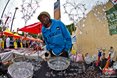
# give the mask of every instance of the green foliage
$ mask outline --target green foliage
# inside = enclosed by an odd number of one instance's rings
[[[113,7],[106,11],[106,15],[107,17],[108,23],[110,34],[110,35],[117,34],[117,4],[113,6]]]
[[[66,26],[72,36],[72,32],[76,31],[76,28],[73,23],[69,25],[66,25]]]
[[[43,40],[43,39],[42,35],[39,35],[38,38],[42,40]]]
[[[20,33],[22,34],[18,33],[18,34],[22,36],[24,36],[24,32]]]
[[[27,34],[33,37],[33,38],[37,38],[38,35],[37,34],[33,34],[29,33]]]

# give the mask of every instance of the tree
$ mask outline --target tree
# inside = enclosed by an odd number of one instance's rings
[[[72,35],[72,32],[76,31],[76,26],[75,28],[74,23],[73,23],[69,25],[66,25],[66,26],[68,29],[71,35]]]

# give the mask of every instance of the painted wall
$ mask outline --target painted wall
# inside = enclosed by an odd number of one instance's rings
[[[86,26],[82,28],[82,34],[79,34],[79,30],[77,28],[77,42],[74,46],[73,48],[77,50],[81,50],[82,53],[87,53],[87,52],[92,55],[95,54],[97,54],[97,48],[102,48],[100,47],[105,48],[106,48],[106,51],[107,53],[111,45],[112,46],[113,46],[116,52],[117,55],[117,33],[116,35],[112,35],[112,37],[109,33],[108,24],[107,20],[103,20],[99,22],[96,17],[96,15],[95,17],[93,12],[92,10],[89,14],[88,12],[87,18],[86,18],[84,23],[85,25]],[[112,7],[112,4],[109,2],[106,4],[107,10]],[[82,25],[83,21],[83,20],[79,22],[78,25]],[[103,8],[97,7],[95,7],[99,10],[100,10]]]

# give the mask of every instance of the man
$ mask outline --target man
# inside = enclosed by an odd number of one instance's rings
[[[7,36],[6,41],[6,48],[9,49],[10,47],[10,40],[9,36]]]
[[[110,65],[108,66],[112,66],[114,62],[115,60],[116,62],[116,52],[115,52],[113,47],[111,46],[110,45],[109,54],[108,52],[109,56],[108,59],[110,56]]]
[[[114,59],[115,55],[114,48],[111,46],[109,50],[109,53],[111,61]]]
[[[107,60],[107,58],[105,56],[105,52],[103,52],[100,64],[100,67],[103,69],[105,67]]]
[[[0,53],[2,50],[2,37],[0,35]]]
[[[59,20],[51,19],[49,13],[45,12],[41,12],[38,17],[38,21],[39,19],[40,21],[43,25],[42,30],[42,34],[46,45],[46,49],[51,53],[51,56],[58,56],[69,57],[69,52],[72,47],[72,42],[70,34],[65,25]]]

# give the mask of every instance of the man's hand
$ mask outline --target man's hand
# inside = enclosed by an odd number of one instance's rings
[[[67,57],[68,59],[69,55],[68,52],[63,49],[60,55],[60,56]]]

